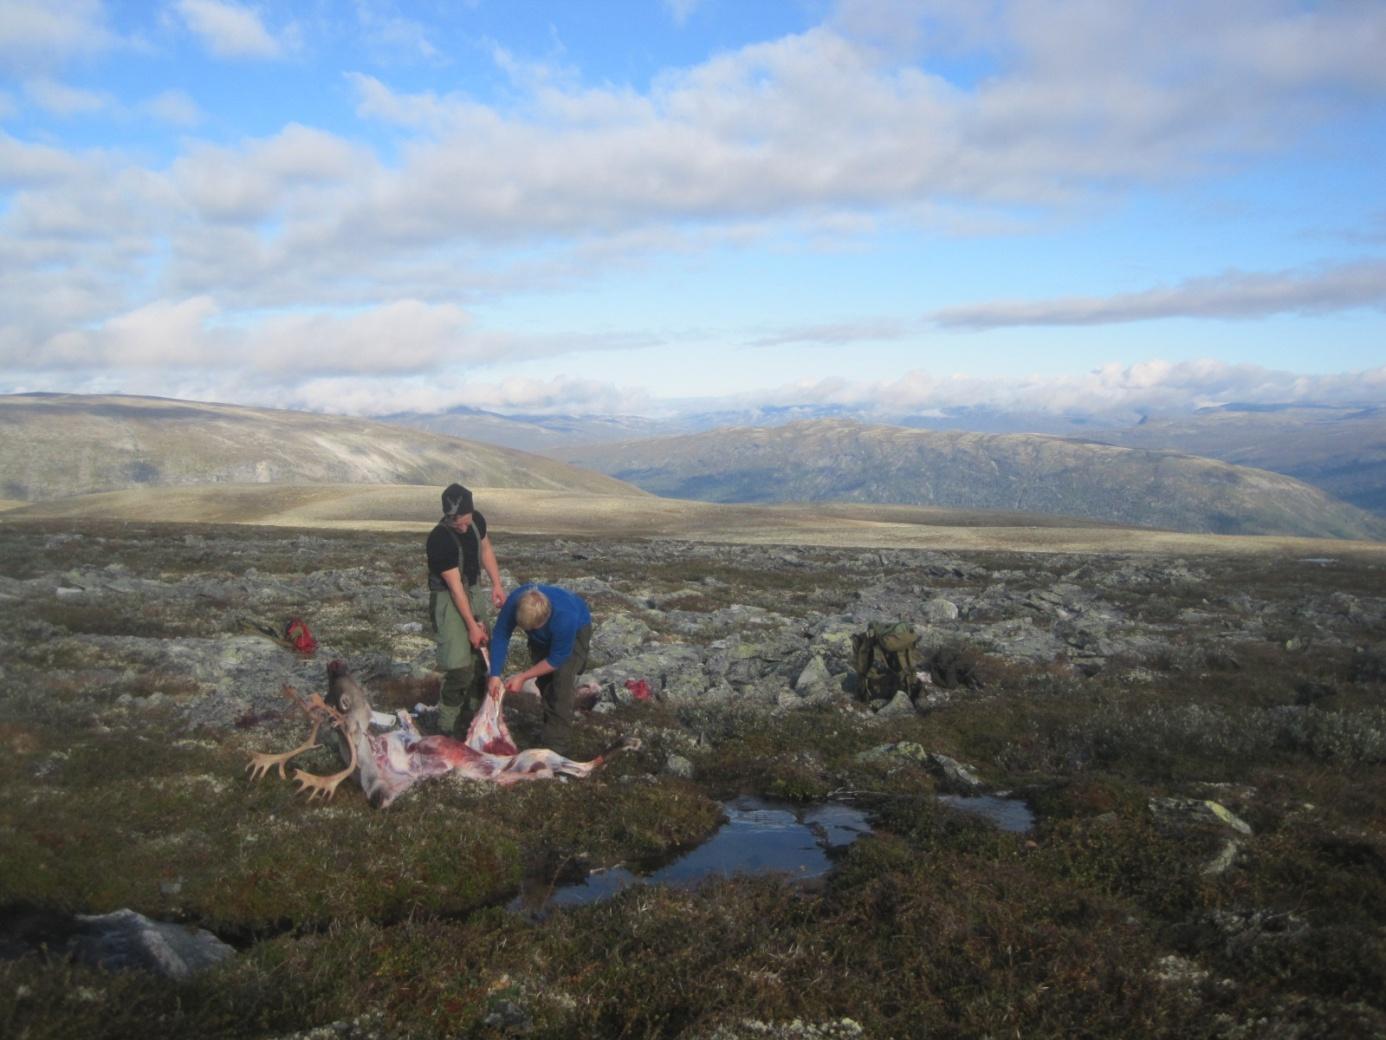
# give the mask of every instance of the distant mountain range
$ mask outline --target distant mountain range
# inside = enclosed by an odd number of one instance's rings
[[[374,421],[297,412],[143,397],[33,394],[0,396],[0,499],[36,501],[135,487],[232,483],[317,484],[431,484],[440,488],[456,480],[473,486],[586,491],[608,495],[640,495],[631,485],[547,457]]]
[[[572,445],[619,441],[686,432],[707,427],[670,420],[657,420],[634,416],[587,416],[502,414],[464,406],[459,406],[438,412],[401,412],[374,416],[377,421],[558,457]]]
[[[729,428],[697,434],[572,449],[566,456],[660,495],[717,502],[870,502],[1067,515],[1122,524],[1206,533],[1285,534],[1372,539],[1386,537],[1386,522],[1302,482],[1282,475],[1174,452],[1144,450],[1050,436],[915,430],[833,419],[804,421],[771,428]]]
[[[1229,405],[1179,418],[1153,419],[1128,427],[1089,433],[1093,439],[1134,448],[1174,450],[1282,473],[1314,485],[1351,504],[1386,517],[1386,407],[1357,408],[1246,405]]]
[[[1199,533],[1275,534],[1386,539],[1386,521],[1288,476],[1188,454],[1192,450],[1301,468],[1373,502],[1385,466],[1381,414],[1367,410],[1220,410],[1184,423],[1150,421],[1126,428],[1090,432],[1087,438],[926,430],[819,417],[776,425],[727,427],[670,437],[631,437],[669,424],[664,421],[618,418],[509,417],[465,409],[448,413],[446,422],[477,437],[465,439],[404,425],[336,416],[144,397],[33,394],[0,396],[0,500],[32,502],[138,487],[222,484],[334,485],[467,483],[479,487],[551,490],[607,496],[658,495],[724,503],[838,502],[1008,511]],[[546,456],[479,442],[518,431],[548,444]],[[1121,440],[1185,446],[1184,452],[1112,443]],[[755,413],[766,422],[813,408]],[[701,423],[712,413],[680,421]]]
[[[701,433],[725,427],[774,427],[812,419],[853,419],[874,424],[938,431],[1045,434],[1134,448],[1173,451],[1271,471],[1295,477],[1349,503],[1386,517],[1386,408],[1231,404],[1182,415],[1146,416],[1130,411],[1063,414],[1008,411],[987,407],[949,408],[926,413],[867,411],[841,406],[808,405],[691,412],[671,418],[518,415],[513,417],[464,407],[433,414],[407,413],[379,417],[383,420],[565,458],[580,458],[589,446],[657,437]]]

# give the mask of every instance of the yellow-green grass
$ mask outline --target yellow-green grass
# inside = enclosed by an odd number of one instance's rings
[[[1333,556],[1386,557],[1386,543],[1277,536],[1228,536],[1127,528],[1071,518],[1009,512],[959,511],[925,507],[837,504],[753,506],[717,504],[646,496],[604,495],[581,492],[476,487],[476,504],[497,532],[557,536],[679,539],[714,542],[992,551]],[[140,489],[97,494],[28,505],[5,512],[4,519],[150,521],[247,524],[345,530],[406,531],[427,529],[438,517],[438,488],[413,485],[325,485],[225,484]]]

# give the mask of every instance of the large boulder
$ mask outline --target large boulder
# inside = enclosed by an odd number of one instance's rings
[[[216,966],[234,955],[234,949],[206,930],[178,924],[154,921],[132,910],[124,909],[102,915],[77,915],[80,928],[71,941],[70,952],[75,959],[93,966],[109,970],[142,969],[176,980],[181,980]]]

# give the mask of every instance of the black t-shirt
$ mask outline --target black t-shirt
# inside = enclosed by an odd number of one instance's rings
[[[486,537],[487,525],[484,516],[474,510],[472,523],[466,532],[458,532],[445,522],[438,523],[427,538],[426,549],[431,586],[436,587],[441,584],[441,574],[448,570],[460,567],[465,584],[469,585],[477,583],[481,570],[479,552],[480,540]]]

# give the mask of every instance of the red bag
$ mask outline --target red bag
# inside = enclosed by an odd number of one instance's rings
[[[652,692],[649,683],[644,679],[633,679],[625,681],[625,686],[632,694],[635,700],[640,701],[646,701],[651,698]]]
[[[295,617],[288,622],[284,632],[284,639],[289,643],[295,651],[306,656],[314,654],[317,648],[317,642],[302,619]]]

